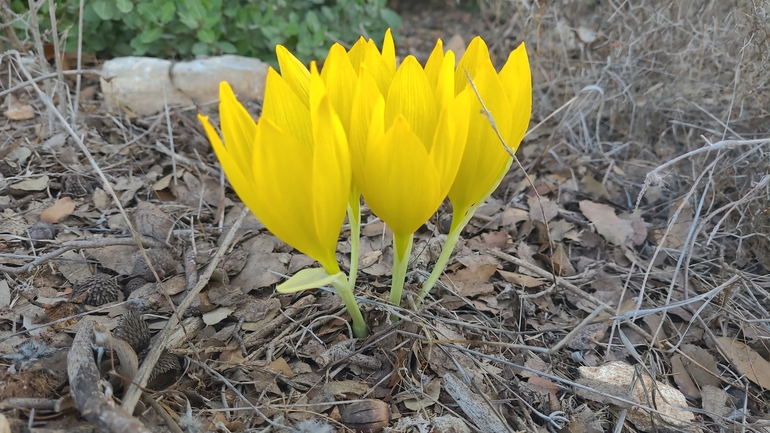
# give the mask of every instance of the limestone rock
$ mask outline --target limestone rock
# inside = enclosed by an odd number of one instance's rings
[[[145,57],[127,57],[115,58],[104,63],[103,71],[110,79],[101,78],[101,88],[110,109],[114,111],[124,107],[140,117],[164,111],[164,89],[167,103],[170,107],[182,105],[205,104],[218,100],[219,82],[228,81],[241,101],[262,100],[268,65],[257,59],[232,55],[225,55],[182,62],[173,62],[169,60]]]

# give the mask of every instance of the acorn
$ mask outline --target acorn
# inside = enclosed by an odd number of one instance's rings
[[[75,303],[81,303],[93,306],[100,306],[109,303],[119,301],[122,297],[122,292],[117,284],[110,275],[102,273],[98,273],[73,284],[72,291],[70,295],[69,301]]]
[[[379,433],[389,425],[390,417],[389,406],[384,402],[379,400],[370,399],[352,403],[346,406],[341,414],[341,422],[350,428],[358,432],[371,433]]]
[[[177,261],[175,260],[171,251],[164,248],[152,248],[145,251],[159,277],[163,279],[176,273]],[[155,281],[155,278],[143,255],[140,253],[135,254],[133,266],[129,276],[132,277],[141,277],[148,281]]]
[[[113,337],[122,339],[127,342],[133,348],[135,352],[140,353],[149,347],[150,341],[150,332],[149,327],[136,310],[132,309],[128,309],[122,316],[118,325],[113,332]]]

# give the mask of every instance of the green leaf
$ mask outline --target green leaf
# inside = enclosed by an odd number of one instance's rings
[[[203,42],[198,42],[194,43],[191,50],[192,54],[196,55],[196,56],[209,54],[209,44]]]
[[[345,274],[342,272],[332,275],[327,274],[323,268],[312,268],[308,269],[304,269],[298,272],[288,280],[278,285],[276,290],[280,293],[290,293],[327,286],[337,279],[345,279]]]
[[[238,51],[237,47],[233,44],[227,41],[219,41],[218,44],[220,51],[224,54],[236,54]]]
[[[203,28],[198,30],[197,35],[199,41],[207,43],[212,43],[216,41],[217,37],[216,33],[212,30],[207,28]]]
[[[144,31],[138,35],[137,39],[141,44],[146,45],[151,43],[159,39],[163,32],[163,29],[159,27],[155,27]]]
[[[156,14],[159,24],[165,24],[171,22],[175,15],[176,11],[176,7],[174,1],[168,1],[163,4],[158,10],[157,15]]]
[[[93,4],[93,9],[96,14],[103,20],[112,20],[118,10],[114,2],[110,0],[96,0]]]
[[[118,10],[123,13],[126,14],[130,13],[133,9],[134,8],[134,4],[129,0],[115,0],[115,4]]]
[[[402,21],[400,17],[397,13],[390,9],[385,8],[380,11],[380,16],[390,29],[395,29],[402,25]]]

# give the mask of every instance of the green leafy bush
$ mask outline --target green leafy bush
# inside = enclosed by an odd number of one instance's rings
[[[236,54],[257,57],[267,60],[274,59],[275,44],[283,44],[304,61],[325,57],[332,39],[352,43],[364,32],[377,41],[381,40],[387,27],[397,28],[402,21],[395,12],[387,8],[385,0],[263,0],[259,1],[239,0],[85,0],[83,38],[84,50],[113,56],[145,55],[169,58],[188,58],[199,55]],[[78,0],[56,0],[57,27],[60,32],[67,31],[66,50],[73,51],[77,49]],[[50,30],[48,3],[44,2],[39,12],[39,22],[43,30]],[[28,0],[13,0],[12,8],[17,14],[28,10]],[[25,19],[14,23],[19,32],[24,32]]]

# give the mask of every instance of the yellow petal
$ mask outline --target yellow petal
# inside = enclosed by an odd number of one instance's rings
[[[335,252],[340,230],[344,220],[347,208],[351,186],[351,171],[350,152],[343,127],[332,106],[329,96],[324,93],[319,98],[314,93],[324,91],[320,78],[314,68],[311,68],[311,102],[319,101],[312,108],[311,113],[315,146],[313,153],[313,174],[311,184],[313,192],[312,199],[312,210],[319,241],[327,253],[324,258],[316,258],[330,274],[337,265]]]
[[[354,94],[351,116],[350,129],[348,136],[354,177],[360,188],[365,179],[363,175],[365,157],[369,134],[376,105],[380,102],[377,127],[380,135],[384,134],[384,100],[378,89],[374,80],[364,66],[359,74]]]
[[[249,207],[270,232],[286,243],[314,259],[319,261],[327,258],[328,252],[323,249],[317,237],[310,201],[312,197],[313,165],[313,156],[312,149],[292,136],[280,130],[274,122],[263,117],[259,123],[254,157],[252,161],[255,167],[254,174],[255,203]]]
[[[256,123],[247,111],[236,98],[230,86],[227,82],[220,82],[220,117],[221,125],[225,146],[246,177],[250,177],[251,173],[251,165],[245,162],[251,160],[252,148],[253,143],[256,133]]]
[[[391,83],[394,77],[395,67],[391,68],[391,62],[383,58],[373,41],[369,40],[366,45],[366,54],[362,64],[368,68],[369,72],[375,80],[380,91],[383,95],[387,94]]]
[[[466,74],[466,70],[471,79],[475,77],[477,69],[482,65],[491,65],[491,59],[485,42],[481,38],[477,36],[470,43],[457,66],[455,76],[455,94],[459,94],[469,83]]]
[[[218,134],[214,128],[210,123],[208,117],[199,114],[198,117],[204,128],[225,174],[230,184],[236,192],[241,191],[247,195],[249,190],[253,190],[254,186],[248,179],[243,172],[242,166],[250,166],[250,164],[238,164],[239,159],[233,156],[223,144]],[[240,199],[248,206],[248,202],[254,202],[247,196]]]
[[[468,131],[469,115],[469,92],[464,91],[447,106],[442,112],[438,122],[433,145],[430,151],[430,155],[437,172],[440,177],[440,195],[445,198],[455,179],[461,163],[465,149]]]
[[[265,94],[261,121],[269,118],[280,130],[293,136],[309,147],[312,147],[312,131],[308,106],[309,100],[303,103],[293,91],[287,82],[273,69],[269,67],[266,81]]]
[[[397,116],[393,125],[378,142],[370,144],[367,154],[365,171],[367,177],[366,188],[362,187],[362,193],[371,210],[387,224],[396,233],[402,235],[412,234],[435,213],[443,198],[440,195],[439,178],[419,137],[410,130],[407,120],[402,116]]]
[[[445,56],[443,49],[443,44],[440,38],[436,44],[425,66],[425,72],[431,85],[435,92],[438,112],[439,112],[455,97],[454,88],[454,77],[455,57],[453,51],[448,51]]]
[[[455,209],[466,209],[484,198],[489,190],[495,187],[501,171],[506,170],[512,160],[503,147],[483,111],[475,93],[471,93],[470,99],[468,140],[458,173],[449,195]],[[509,136],[511,129],[510,120],[512,113],[505,91],[492,65],[489,64],[478,68],[474,79],[474,83],[486,107],[492,114],[498,129],[503,137]],[[473,91],[469,87],[465,91]]]
[[[508,145],[515,151],[521,142],[528,127],[531,115],[532,103],[532,93],[531,72],[525,45],[523,42],[515,50],[511,52],[507,61],[499,75],[502,83],[507,92],[508,98],[513,110],[513,115]]]
[[[335,110],[339,116],[345,130],[346,134],[350,134],[350,123],[353,100],[357,79],[357,72],[353,69],[346,51],[340,44],[333,44],[325,61],[323,69],[321,72],[321,78],[325,84]]]
[[[367,41],[363,37],[359,37],[359,38],[356,42],[351,48],[348,52],[348,56],[350,60],[351,64],[355,71],[359,70],[366,57],[367,51]]]
[[[310,73],[303,63],[300,61],[284,47],[281,45],[277,45],[276,48],[277,59],[280,67],[281,75],[301,101],[308,107],[309,106],[308,91]]]
[[[432,146],[438,115],[436,107],[435,96],[428,79],[418,61],[412,56],[408,56],[400,66],[394,77],[386,98],[385,125],[391,126],[397,116],[403,116],[407,121],[412,131],[420,138],[420,142],[427,146]]]
[[[381,55],[385,65],[389,72],[391,77],[396,71],[396,58],[394,41],[392,35],[391,30],[392,29],[388,28],[385,33],[384,37],[382,50]]]

